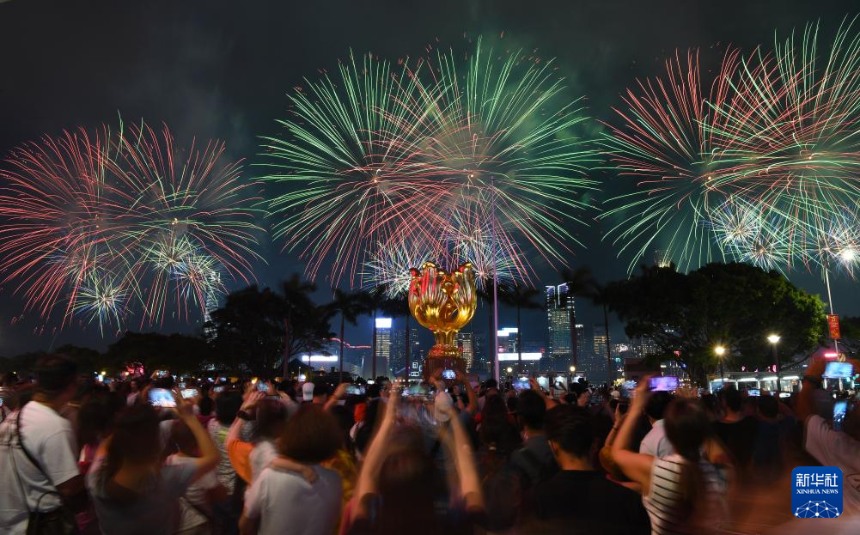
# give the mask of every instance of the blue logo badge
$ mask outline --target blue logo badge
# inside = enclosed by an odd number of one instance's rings
[[[841,515],[843,511],[843,475],[840,468],[831,466],[818,467],[802,466],[794,469],[792,473],[792,508],[794,516],[801,518],[835,518]]]

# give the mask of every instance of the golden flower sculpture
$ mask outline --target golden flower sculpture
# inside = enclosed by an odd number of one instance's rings
[[[456,344],[456,334],[473,318],[477,305],[477,299],[474,268],[471,263],[462,264],[450,274],[432,262],[425,262],[420,269],[411,268],[411,279],[408,296],[409,310],[418,323],[432,331],[436,342],[430,351],[424,365],[424,376],[433,376],[438,369],[451,369],[464,372],[466,367]]]

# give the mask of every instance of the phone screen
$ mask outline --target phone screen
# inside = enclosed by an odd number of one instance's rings
[[[530,382],[528,377],[521,377],[513,382],[513,388],[518,391],[527,390],[531,388]]]
[[[185,389],[181,390],[181,395],[183,399],[190,399],[195,397],[199,394],[197,389],[190,388],[192,389]]]
[[[853,365],[848,362],[828,362],[825,369],[823,376],[827,378],[850,379],[853,375]]]
[[[456,378],[456,374],[454,370],[450,369],[443,370],[442,377],[442,378],[448,380],[452,380]]]
[[[348,395],[363,395],[365,392],[364,387],[359,385],[348,385],[346,391]]]
[[[649,383],[651,391],[669,391],[669,392],[677,390],[679,382],[678,377],[672,376],[663,376],[651,378]]]
[[[760,396],[760,389],[749,389],[747,392],[749,396],[753,396],[756,397]]]
[[[842,430],[842,426],[847,410],[847,401],[843,400],[835,401],[833,412],[833,428],[840,431]]]
[[[176,403],[173,395],[170,390],[159,388],[154,388],[149,390],[149,401],[153,406],[160,407],[176,407]]]
[[[264,392],[268,392],[268,385],[266,382],[262,381],[257,381],[256,383],[256,387],[258,391]]]
[[[220,393],[224,392],[224,387],[222,386],[215,386],[212,390],[216,393]]]

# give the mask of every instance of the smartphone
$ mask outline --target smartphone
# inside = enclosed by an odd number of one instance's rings
[[[846,362],[828,362],[824,371],[823,377],[827,378],[844,379],[850,379],[853,375],[854,372],[852,363]]]
[[[224,392],[225,388],[224,386],[215,386],[212,390],[216,393],[220,393]]]
[[[181,389],[185,389],[186,387],[186,383],[184,382],[180,382],[176,385]]]
[[[838,431],[842,431],[842,425],[847,411],[847,407],[848,403],[846,400],[839,400],[834,403],[833,414],[833,429]]]
[[[348,385],[345,392],[349,395],[364,395],[365,391],[364,387],[359,385]],[[404,389],[404,395],[406,395],[405,392],[406,392]]]
[[[515,390],[519,391],[531,389],[530,381],[528,377],[520,377],[513,382],[512,386]]]
[[[169,374],[170,373],[166,370],[158,370],[155,372],[157,378],[166,378]]]
[[[456,373],[454,370],[450,369],[444,369],[442,373],[442,378],[448,380],[452,380],[456,378]]]
[[[153,406],[160,407],[176,407],[175,398],[170,390],[159,388],[151,388],[148,394],[149,401]]]
[[[262,381],[257,381],[256,384],[256,389],[261,392],[268,392],[269,388],[268,384],[266,382]]]
[[[747,392],[748,396],[759,397],[761,394],[760,389],[748,389]]]
[[[189,389],[182,389],[181,392],[181,397],[184,399],[190,399],[198,396],[199,393],[197,389],[191,388]]]
[[[661,376],[659,377],[651,377],[649,384],[651,391],[666,391],[671,392],[678,389],[679,381],[677,376]]]
[[[549,377],[542,376],[544,377],[539,377],[537,378],[537,382],[540,387],[545,390],[549,390],[550,386],[549,381]]]

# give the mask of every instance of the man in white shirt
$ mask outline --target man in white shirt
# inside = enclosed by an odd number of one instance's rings
[[[651,455],[657,458],[664,458],[675,453],[674,449],[667,438],[663,424],[663,414],[673,398],[670,392],[655,392],[649,397],[644,411],[652,427],[640,444],[639,453]]]
[[[0,427],[0,532],[15,535],[26,533],[29,513],[38,512],[46,516],[60,514],[63,504],[72,512],[81,510],[86,504],[86,495],[77,462],[77,449],[71,424],[58,413],[73,397],[77,387],[77,368],[74,362],[61,355],[45,355],[36,364],[37,389],[32,401],[8,417]]]

